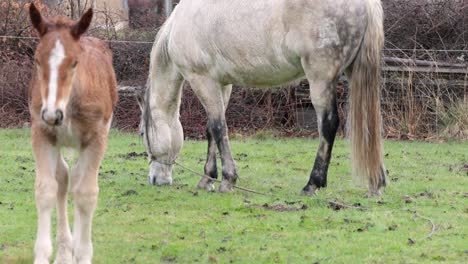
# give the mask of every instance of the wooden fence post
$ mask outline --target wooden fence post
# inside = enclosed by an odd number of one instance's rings
[[[172,12],[173,8],[173,1],[171,0],[165,0],[164,2],[164,6],[166,18],[168,18]]]

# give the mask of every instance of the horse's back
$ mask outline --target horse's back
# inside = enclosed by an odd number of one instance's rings
[[[360,45],[366,23],[365,1],[325,0],[312,0],[290,1],[284,0],[241,0],[237,1],[223,0],[184,0],[176,8],[169,23],[169,33],[165,36],[168,40],[168,51],[173,61],[184,71],[194,71],[209,74],[223,82],[230,83],[260,85],[270,85],[291,81],[304,75],[301,63],[304,58],[315,59],[317,63],[328,64],[328,60],[332,63],[349,64]]]

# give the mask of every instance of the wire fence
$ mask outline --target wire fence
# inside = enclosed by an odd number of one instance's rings
[[[449,108],[467,101],[467,66],[460,58],[468,55],[467,51],[449,51],[450,56],[446,57],[448,51],[385,49],[386,61],[384,69],[392,67],[392,71],[383,71],[384,79],[382,103],[385,128],[388,137],[403,138],[430,137],[443,134],[451,120],[445,120]],[[314,111],[309,99],[309,86],[306,80],[294,85],[269,89],[259,89],[251,87],[235,87],[227,111],[228,124],[232,132],[251,133],[259,130],[274,129],[286,135],[296,136],[316,133],[316,120]],[[32,58],[37,39],[32,38],[0,36],[1,47],[0,60],[0,81],[1,85],[0,98],[0,127],[18,127],[27,126],[29,121],[27,97],[27,93],[32,66]],[[108,41],[114,55],[114,65],[119,85],[126,86],[143,87],[146,82],[149,65],[149,57],[152,42],[130,41]],[[184,88],[181,110],[181,118],[186,136],[193,138],[203,138],[205,129],[206,116],[202,106],[187,83]],[[120,129],[132,131],[138,128],[141,113],[134,97],[122,93],[115,112],[115,121],[114,126]],[[346,78],[340,78],[337,87],[337,91],[341,123],[340,128],[341,133],[345,132],[348,86]],[[387,58],[398,58],[403,60],[396,64]],[[438,58],[444,58],[444,63],[437,64]],[[417,66],[422,61],[430,65]],[[453,72],[444,70],[459,69]],[[418,72],[423,67],[424,71]]]
[[[445,136],[468,138],[468,126],[467,71],[468,53],[466,49],[468,41],[468,18],[465,14],[468,9],[468,4],[457,0],[437,1],[415,0],[409,2],[405,0],[382,1],[386,15],[385,25],[386,41],[382,94],[382,106],[386,136],[394,138],[429,138]],[[285,135],[297,136],[317,133],[315,113],[309,99],[309,87],[306,80],[294,85],[269,89],[258,89],[250,87],[235,87],[227,111],[228,124],[232,132],[251,133],[259,130],[274,129]],[[27,20],[26,4],[10,7],[14,1],[0,4],[0,100],[0,127],[17,127],[28,126],[29,119],[27,98],[34,51],[38,39],[31,36],[31,29]],[[164,17],[158,17],[144,9],[130,8],[130,30],[118,32],[112,27],[91,29],[90,34],[107,40],[114,54],[114,65],[119,84],[123,86],[142,87],[146,82],[149,65],[149,55],[157,28],[164,21]],[[186,136],[193,138],[204,137],[206,118],[203,108],[187,84],[184,88],[181,111],[181,119]],[[131,131],[138,128],[140,112],[135,99],[127,94],[122,94],[116,109],[114,127]],[[346,78],[341,78],[337,85],[340,120],[340,133],[344,134],[346,121],[348,85]],[[55,14],[63,11],[49,8],[48,12]]]

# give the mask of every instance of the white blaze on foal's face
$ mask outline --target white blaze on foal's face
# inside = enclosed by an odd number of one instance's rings
[[[60,111],[58,108],[63,107],[63,102],[59,102],[60,106],[57,108],[57,99],[59,75],[59,69],[65,57],[65,51],[63,46],[60,40],[56,40],[55,45],[50,54],[49,63],[49,76],[48,91],[47,98],[43,98],[46,100],[43,104],[43,117],[46,121],[51,119],[56,120],[56,116],[57,110]]]
[[[36,58],[41,78],[43,79],[41,87],[42,104],[41,115],[42,120],[47,124],[51,126],[60,126],[65,116],[66,108],[71,90],[72,82],[74,74],[74,69],[77,63],[76,59],[69,57],[67,57],[64,45],[64,40],[57,38],[50,41],[50,51],[43,54],[46,56],[39,56],[43,59],[41,64],[40,59]]]

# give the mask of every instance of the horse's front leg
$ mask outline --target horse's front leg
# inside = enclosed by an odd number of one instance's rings
[[[73,241],[73,255],[74,263],[81,264],[91,263],[93,254],[92,237],[92,219],[97,203],[99,190],[98,185],[98,172],[101,161],[104,154],[106,143],[106,138],[102,137],[93,141],[80,152],[79,158],[71,173],[71,191],[74,202],[74,218]]]
[[[57,163],[56,179],[58,183],[57,200],[57,253],[56,258],[54,263],[58,264],[65,263],[63,264],[72,263],[72,238],[69,226],[67,208],[67,204],[68,182],[69,181],[68,174],[68,167],[63,157],[60,157]]]
[[[314,165],[307,185],[303,188],[302,193],[306,195],[314,195],[317,189],[326,187],[327,183],[327,176],[328,168],[330,163],[332,150],[336,134],[339,124],[339,118],[337,110],[336,98],[336,94],[334,86],[332,82],[314,82],[309,79],[310,87],[311,97],[317,117],[319,133],[319,146]]]
[[[215,137],[212,133],[212,129],[210,129],[210,124],[208,121],[207,125],[206,134],[208,142],[208,147],[207,160],[204,169],[205,175],[209,176],[214,179],[218,178],[217,164],[216,160],[217,148],[217,143]],[[196,187],[210,191],[214,191],[214,185],[212,180],[207,178],[202,178]],[[223,95],[224,110],[225,112],[229,101],[232,89],[232,85],[227,85],[222,89]]]
[[[225,102],[226,98],[224,92],[226,88],[217,82],[207,77],[198,75],[194,75],[189,78],[192,88],[200,100],[206,111],[208,116],[208,123],[207,128],[208,132],[213,138],[218,148],[221,158],[223,179],[219,189],[220,192],[227,192],[232,191],[238,177],[236,165],[232,157],[231,150],[229,145],[228,132],[225,116],[225,112],[228,102]]]
[[[50,142],[48,137],[43,134],[42,133],[39,128],[33,126],[32,131],[32,143],[33,151],[36,163],[35,196],[38,217],[37,234],[35,245],[35,258],[34,263],[37,264],[49,263],[49,259],[53,250],[51,238],[51,217],[52,211],[55,206],[57,199],[58,184],[56,178],[56,170],[59,157],[59,149]]]
[[[216,159],[217,149],[216,141],[215,141],[210,129],[208,127],[208,123],[207,125],[206,133],[208,144],[207,159],[205,164],[204,171],[204,175],[208,176],[214,179],[218,179],[217,163]],[[215,187],[214,188],[213,180],[210,179],[205,177],[200,180],[197,186],[197,187],[201,189],[205,189],[209,191],[214,191]]]

